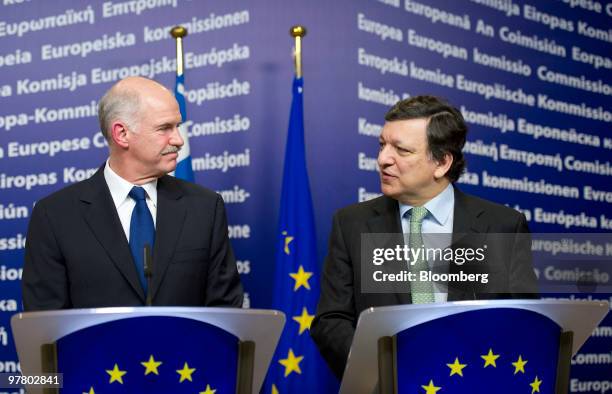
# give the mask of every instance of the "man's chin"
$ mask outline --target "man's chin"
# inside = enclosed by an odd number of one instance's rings
[[[393,187],[387,184],[383,183],[381,183],[381,191],[384,195],[392,198],[397,199],[398,194],[399,195],[397,190]]]
[[[176,161],[173,162],[165,163],[165,165],[160,168],[159,167],[160,176],[166,175],[176,170]]]

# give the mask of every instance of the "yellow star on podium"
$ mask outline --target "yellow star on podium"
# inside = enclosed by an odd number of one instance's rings
[[[272,384],[271,393],[272,394],[279,394],[279,392],[275,384]]]
[[[491,365],[494,367],[496,367],[496,359],[500,357],[500,355],[494,355],[492,349],[489,349],[489,351],[487,355],[481,355],[481,359],[482,357],[485,361],[484,367],[483,368],[488,366]]]
[[[192,382],[192,376],[191,376],[196,369],[194,368],[189,368],[187,361],[186,363],[185,361],[184,366],[181,370],[176,370],[176,371],[180,376],[179,384],[180,382],[181,384],[184,380],[188,380]]]
[[[83,394],[95,394],[93,387],[90,387],[90,390],[87,392],[83,392]]]
[[[536,392],[540,392],[540,386],[542,382],[542,380],[539,380],[537,376],[536,375],[535,379],[530,385],[532,388],[532,394]]]
[[[214,394],[216,393],[216,389],[213,390],[210,386],[210,385],[207,384],[205,391],[198,393],[201,394]]]
[[[294,239],[294,237],[290,236],[288,236],[286,231],[284,231],[283,230],[282,235],[284,235],[284,252],[286,255],[290,255],[290,252],[289,245]]]
[[[519,372],[525,373],[525,364],[529,361],[525,360],[522,360],[522,356],[520,354],[519,357],[517,361],[512,363],[512,364],[515,368],[514,374],[516,375]]]
[[[110,376],[109,384],[114,382],[117,381],[121,384],[123,384],[123,381],[122,377],[128,372],[119,370],[118,364],[115,364],[113,370],[106,370],[106,371]]]
[[[142,364],[145,368],[144,376],[145,374],[145,376],[149,374],[150,373],[154,373],[155,375],[159,375],[158,371],[158,367],[163,363],[155,360],[152,354],[150,356],[149,360],[145,362],[141,362],[141,366]]]
[[[301,375],[301,370],[299,364],[304,357],[300,356],[296,357],[293,352],[291,348],[290,348],[286,359],[279,359],[279,363],[285,367],[284,377],[287,377],[291,372],[295,372]]]
[[[460,363],[457,357],[454,362],[455,363],[450,364],[446,364],[451,370],[449,377],[454,375],[457,374],[462,377],[463,377],[463,375],[462,370],[468,365],[466,364],[460,364]]]
[[[300,327],[299,328],[299,334],[301,335],[305,330],[310,329],[311,324],[314,318],[314,315],[312,315],[308,314],[308,311],[306,307],[303,307],[302,314],[299,316],[295,316],[291,318],[298,323],[299,323]]]
[[[289,273],[289,274],[295,281],[294,291],[297,291],[303,285],[306,289],[310,290],[310,286],[308,282],[309,278],[314,274],[312,272],[308,272],[304,271],[304,269],[302,265],[300,265],[297,273]]]
[[[422,385],[421,387],[425,390],[425,394],[434,394],[442,388],[434,386],[433,381],[434,380],[430,380],[429,384],[426,386]]]

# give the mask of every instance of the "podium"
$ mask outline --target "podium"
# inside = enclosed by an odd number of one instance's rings
[[[493,300],[489,301],[464,301],[434,304],[407,305],[371,308],[361,312],[340,388],[340,394],[408,393],[465,392],[510,392],[566,393],[568,389],[570,360],[609,311],[608,302],[555,300]],[[477,380],[478,388],[470,387]]]
[[[267,310],[247,310],[232,308],[169,307],[121,307],[115,308],[80,309],[21,313],[12,317],[11,324],[23,375],[36,375],[42,373],[63,373],[63,388],[59,390],[32,386],[26,391],[33,394],[126,392],[135,393],[177,392],[187,390],[194,392],[215,392],[258,393],[262,384],[284,325],[285,317],[282,312]]]

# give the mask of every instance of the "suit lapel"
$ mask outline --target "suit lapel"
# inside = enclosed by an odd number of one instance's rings
[[[397,201],[386,196],[383,196],[371,206],[376,214],[366,222],[371,233],[401,233],[402,231],[401,224],[399,218],[399,210]]]
[[[371,233],[385,233],[389,234],[382,247],[387,248],[394,248],[399,242],[403,243],[403,235],[403,231],[400,220],[399,213],[399,206],[396,200],[386,196],[382,196],[373,206],[375,214],[368,220],[367,224],[368,228]],[[411,304],[411,298],[409,286],[400,282],[393,282],[393,287],[396,289],[395,292],[399,304]]]
[[[488,229],[488,224],[481,218],[484,211],[480,205],[471,197],[463,193],[455,187],[454,189],[455,199],[453,225],[452,248],[464,247],[469,247],[474,248],[478,245],[482,245]],[[448,293],[448,301],[471,299],[475,299],[476,295],[474,285],[469,283],[463,284],[460,283],[454,286],[449,286]],[[451,263],[449,270],[450,273],[459,273],[464,267]]]
[[[89,180],[80,197],[82,204],[83,217],[93,233],[113,263],[138,295],[144,302],[144,292],[138,278],[138,274],[129,247],[128,243],[103,174],[104,164]]]
[[[183,193],[175,179],[169,176],[164,176],[158,180],[157,190],[158,192],[156,229],[156,236],[153,254],[153,275],[151,289],[153,299],[159,289],[172,258],[180,235],[181,234],[187,211],[184,202],[181,198]]]
[[[458,189],[454,188],[455,201],[453,225],[453,234],[458,236],[465,234],[477,232],[477,233],[486,231],[486,224],[478,219],[483,212],[482,208],[473,203],[472,199]]]

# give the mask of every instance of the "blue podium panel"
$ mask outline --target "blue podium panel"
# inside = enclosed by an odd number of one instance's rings
[[[441,318],[418,325],[396,334],[398,393],[493,393],[525,394],[536,393],[554,393],[558,353],[561,330],[559,325],[547,317],[535,312],[519,309],[498,308],[465,312]]]
[[[61,394],[103,393],[130,394],[146,393],[150,394],[211,393],[234,393],[236,389],[239,341],[237,337],[215,326],[192,319],[156,316],[123,319],[89,327],[60,338],[57,343],[58,371],[64,374],[64,382]]]

